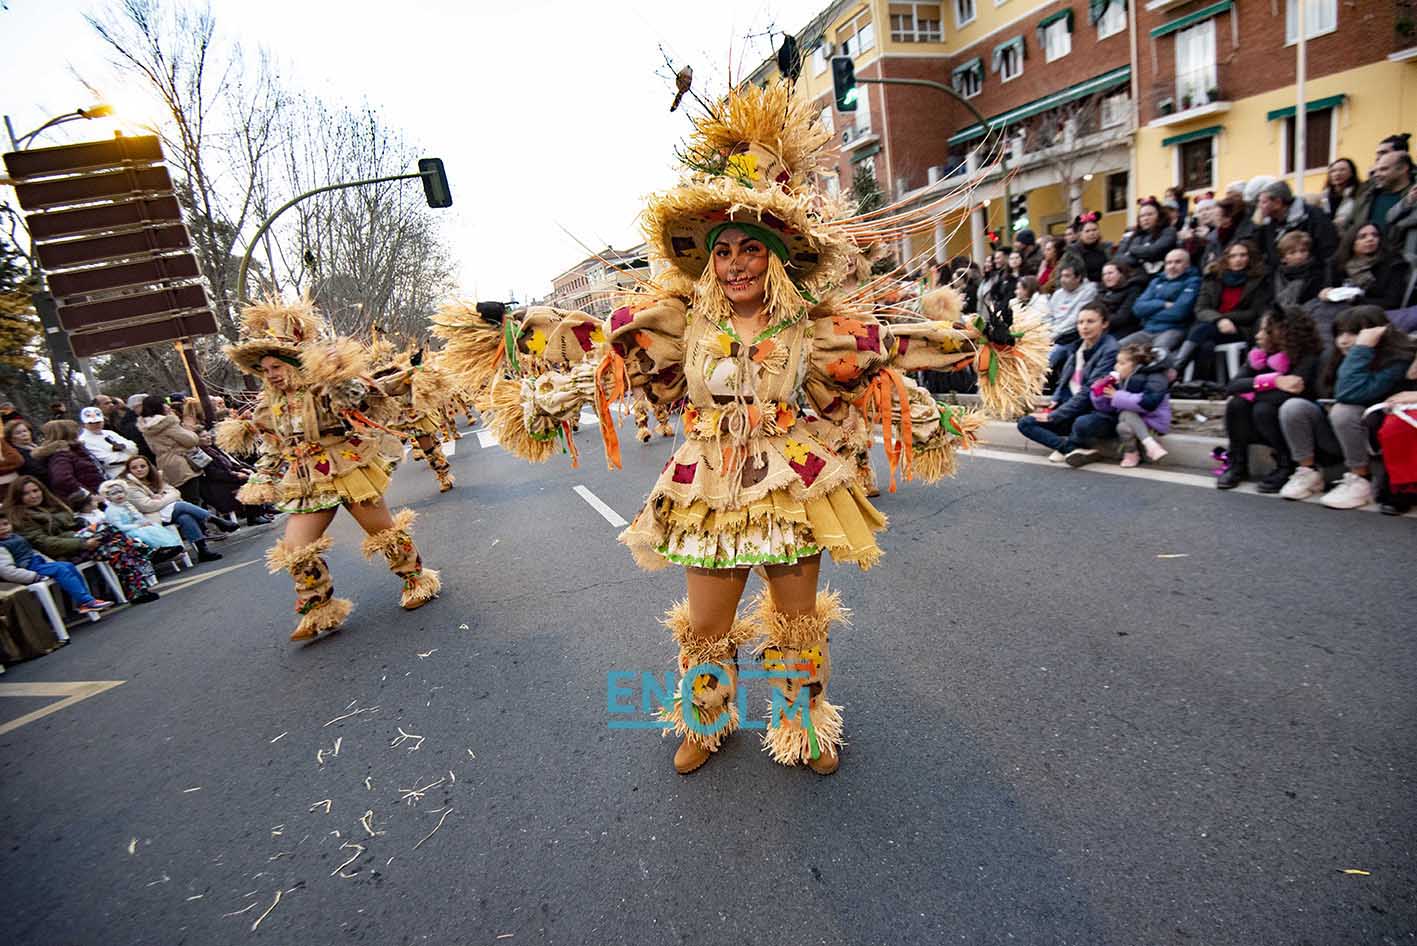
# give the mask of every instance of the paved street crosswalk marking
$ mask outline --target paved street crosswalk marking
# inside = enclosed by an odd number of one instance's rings
[[[480,446],[483,449],[497,445],[498,441],[494,433],[488,429],[478,429],[476,433]]]
[[[613,526],[619,528],[628,525],[627,521],[601,500],[584,485],[576,485],[573,490]]]
[[[0,737],[32,722],[122,684],[126,681],[109,681],[46,682],[30,683],[0,683],[0,697],[65,697],[60,700],[0,725]]]
[[[444,455],[448,457],[454,456],[456,451],[456,442],[451,440],[441,442],[441,448]]]

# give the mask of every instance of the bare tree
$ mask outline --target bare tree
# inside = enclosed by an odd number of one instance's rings
[[[1023,152],[1030,157],[1035,155],[1054,171],[1067,202],[1069,217],[1075,217],[1083,211],[1082,198],[1084,178],[1097,170],[1108,145],[1115,142],[1101,136],[1104,95],[1095,93],[1040,114],[1015,130],[1016,137],[1022,138]],[[1117,141],[1125,140],[1119,133]]]

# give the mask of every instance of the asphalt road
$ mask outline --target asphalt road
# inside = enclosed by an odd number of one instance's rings
[[[883,563],[869,573],[826,566],[855,616],[852,627],[833,636],[833,699],[846,705],[849,746],[834,777],[774,765],[748,732],[690,778],[673,772],[673,741],[646,730],[610,729],[606,702],[609,671],[664,673],[674,651],[657,618],[683,588],[678,571],[638,572],[609,522],[573,489],[580,484],[629,519],[669,448],[625,443],[626,472],[606,472],[590,430],[582,432],[583,464],[529,467],[467,436],[452,459],[460,486],[441,497],[423,466],[400,469],[391,498],[421,512],[416,534],[427,564],[443,570],[445,594],[417,613],[400,612],[393,576],[358,557],[353,520],[336,520],[335,590],[357,602],[344,632],[303,649],[289,644],[291,588],[260,563],[271,529],[227,541],[225,561],[189,575],[215,575],[76,632],[71,647],[5,673],[0,690],[17,683],[123,682],[0,736],[5,817],[0,943],[135,944],[903,943],[1275,946],[1417,943],[1417,637],[1413,631],[1414,522],[1149,481],[985,459],[965,460],[959,478],[936,487],[906,486],[880,503],[892,520]],[[0,725],[47,703],[41,697],[0,698]]]

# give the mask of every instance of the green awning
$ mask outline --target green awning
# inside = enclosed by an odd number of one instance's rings
[[[1341,106],[1346,100],[1346,94],[1340,94],[1308,102],[1306,106],[1306,112],[1314,112]],[[1296,107],[1292,105],[1284,108],[1269,111],[1266,116],[1266,121],[1274,121],[1293,117],[1296,113]]]
[[[1054,13],[1046,17],[1038,23],[1037,28],[1040,32],[1052,24],[1064,19],[1068,20],[1069,31],[1072,32],[1073,18],[1073,11],[1069,8],[1065,8]]]
[[[1168,147],[1185,143],[1190,141],[1217,136],[1222,130],[1223,126],[1217,125],[1180,134],[1163,139],[1161,147]]]
[[[956,67],[952,71],[952,77],[969,72],[978,72],[982,77],[983,69],[982,58],[976,57]]]
[[[1233,0],[1220,0],[1220,1],[1197,11],[1164,24],[1151,30],[1150,35],[1153,39],[1161,37],[1185,28],[1228,11],[1233,8]]]
[[[881,152],[882,146],[880,142],[876,142],[851,155],[850,161],[853,165],[858,164],[868,158],[872,157]]]
[[[1130,81],[1130,65],[1125,65],[1106,73],[988,119],[987,124],[989,130],[1010,125],[1048,110],[1077,100],[1094,93],[1106,92]],[[960,144],[981,137],[985,134],[985,128],[975,123],[952,135],[948,140],[949,145]]]
[[[1026,48],[1023,35],[1018,35],[996,46],[992,52],[991,63],[992,70],[996,72],[1000,70],[1002,53],[1012,47],[1017,47],[1020,57],[1026,57]]]
[[[1089,0],[1089,22],[1095,25],[1102,17],[1110,5],[1117,3],[1125,5],[1126,0]]]

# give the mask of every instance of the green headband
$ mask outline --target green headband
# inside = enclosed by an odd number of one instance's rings
[[[707,232],[707,249],[711,253],[719,235],[726,230],[736,228],[742,230],[745,234],[762,242],[784,263],[788,263],[789,255],[786,245],[778,235],[759,225],[746,222],[731,221],[714,226]]]

